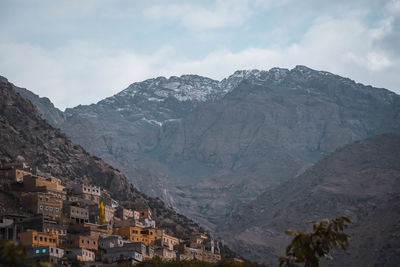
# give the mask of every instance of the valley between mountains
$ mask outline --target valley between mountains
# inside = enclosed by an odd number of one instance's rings
[[[351,266],[395,266],[400,263],[399,225],[400,133],[400,96],[388,90],[359,84],[351,79],[297,65],[292,70],[277,68],[269,70],[238,71],[221,81],[195,75],[168,78],[160,77],[132,84],[120,93],[90,105],[81,105],[61,112],[46,98],[40,97],[25,89],[13,86],[14,90],[35,104],[42,116],[53,126],[60,129],[76,143],[124,173],[141,192],[159,198],[181,213],[193,219],[214,232],[243,257],[273,264],[289,240],[282,235],[285,229],[306,227],[305,221],[348,215],[354,221],[351,230],[353,238],[349,252],[338,255],[337,262],[324,264],[336,266],[338,262]]]

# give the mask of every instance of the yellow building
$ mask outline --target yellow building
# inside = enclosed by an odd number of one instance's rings
[[[121,236],[128,239],[133,242],[142,242],[147,245],[154,245],[155,238],[156,234],[155,233],[155,229],[151,228],[144,228],[136,227],[128,226],[130,227],[116,228],[114,229],[113,233]]]
[[[59,235],[58,231],[54,230],[52,230],[48,232],[39,232],[35,230],[28,230],[25,232],[19,233],[19,238],[22,245],[27,246],[34,247],[47,246],[58,247],[59,243]]]

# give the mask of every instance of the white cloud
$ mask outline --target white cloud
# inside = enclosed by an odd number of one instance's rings
[[[60,108],[70,107],[81,103],[86,104],[92,103],[119,91],[126,87],[133,81],[141,80],[152,76],[152,65],[164,59],[164,55],[169,49],[161,49],[151,56],[144,56],[128,51],[118,51],[106,50],[95,44],[83,42],[74,42],[50,51],[33,45],[5,43],[0,44],[0,65],[1,74],[7,77],[10,81],[27,88],[42,96],[47,96]]]
[[[320,16],[295,43],[278,47],[270,45],[251,47],[234,52],[226,47],[220,46],[199,59],[193,59],[180,53],[179,48],[166,45],[151,54],[143,54],[131,49],[122,49],[114,50],[92,41],[73,41],[52,49],[26,43],[6,40],[0,41],[0,75],[4,75],[18,86],[23,86],[43,96],[47,96],[60,108],[70,107],[80,104],[88,104],[96,102],[125,88],[133,82],[161,75],[167,76],[193,73],[217,79],[221,79],[231,74],[238,69],[268,69],[274,67],[291,68],[299,64],[320,70],[326,70],[374,86],[388,88],[400,94],[400,54],[396,45],[399,41],[400,1],[392,1],[386,9],[385,17],[371,26],[365,22],[365,12],[356,11],[338,16]],[[217,10],[202,8],[191,10],[187,7],[169,6],[170,9],[162,9],[163,6],[153,7],[148,15],[170,16],[189,28],[204,30],[208,27],[223,27],[232,23],[245,23],[245,19],[252,11],[241,13],[227,1],[220,1],[216,3]],[[238,4],[248,5],[247,1],[239,1]],[[203,18],[210,21],[210,25],[204,22]],[[225,18],[218,18],[222,14],[226,14]],[[255,2],[258,6],[261,2]]]
[[[161,4],[152,6],[146,9],[144,13],[149,18],[161,20],[177,20],[184,27],[188,29],[197,31],[221,28],[226,27],[231,27],[243,24],[256,11],[255,7],[261,7],[265,8],[270,5],[265,4],[273,1],[265,1],[233,0],[218,0],[216,3],[207,7],[200,5],[191,3],[179,4]]]
[[[308,66],[317,69],[330,71],[337,74],[354,79],[359,82],[387,88],[400,93],[400,77],[394,73],[400,69],[400,63],[398,58],[390,57],[386,51],[375,45],[378,38],[384,38],[371,33],[384,30],[379,28],[371,29],[364,24],[360,16],[352,14],[346,18],[326,19],[319,20],[313,25],[309,29],[300,41],[285,47],[251,48],[235,53],[225,50],[221,50],[211,53],[206,57],[197,61],[176,62],[173,66],[168,66],[168,73],[195,73],[219,79],[228,75],[238,69],[250,69],[255,68],[268,69],[275,66],[291,68],[299,64]],[[381,23],[380,27],[385,27]],[[387,78],[390,73],[390,79]]]

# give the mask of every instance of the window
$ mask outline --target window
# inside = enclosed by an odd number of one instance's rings
[[[38,249],[36,249],[35,252],[37,254],[39,254],[40,250]]]
[[[49,208],[51,212],[53,211],[53,207],[51,207]]]
[[[59,252],[57,248],[56,251],[57,255]]]
[[[50,248],[51,253],[55,252],[53,250],[53,248]]]
[[[59,212],[59,208],[57,206],[56,208],[56,212]]]
[[[47,207],[46,205],[45,210],[48,211],[49,209],[48,205]]]
[[[39,240],[42,241],[43,241],[43,239],[40,235]]]
[[[37,240],[37,236],[34,236],[34,240],[36,241]]]
[[[83,238],[81,241],[82,245],[84,242]]]
[[[47,237],[46,238],[45,236],[44,241],[47,242]]]
[[[43,210],[43,205],[40,205],[40,210]]]

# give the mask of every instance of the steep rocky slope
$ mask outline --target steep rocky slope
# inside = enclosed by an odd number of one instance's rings
[[[328,218],[333,218],[344,215],[350,218],[352,222],[349,232],[351,236],[349,250],[344,253],[333,253],[334,261],[324,261],[323,266],[399,266],[400,262],[400,141],[400,135],[390,134],[386,134],[356,142],[339,149],[322,160],[298,177],[280,185],[275,189],[264,192],[254,201],[237,209],[224,224],[219,227],[218,231],[233,248],[254,260],[264,261],[276,265],[279,256],[284,254],[284,248],[289,242],[289,238],[284,235],[285,229],[297,229],[311,231],[310,226],[306,222]]]
[[[62,179],[65,184],[74,181],[92,183],[110,191],[113,197],[121,201],[129,207],[133,207],[135,202],[146,202],[154,211],[159,225],[176,225],[175,233],[182,237],[190,233],[203,231],[196,223],[177,213],[159,199],[150,198],[139,192],[121,172],[107,164],[100,159],[87,153],[81,146],[73,144],[69,138],[59,130],[55,129],[42,119],[36,108],[27,100],[14,92],[13,85],[2,79],[0,83],[0,161],[8,161],[23,160],[31,166],[37,166],[40,170],[51,174]],[[20,213],[18,209],[9,203],[13,203],[13,195],[3,191],[0,194],[0,212]],[[146,170],[138,169],[137,175],[146,175]]]
[[[20,88],[12,84],[13,90],[25,98],[30,100],[34,106],[36,106],[39,112],[41,113],[42,117],[55,127],[59,127],[65,120],[65,115],[62,111],[55,107],[53,103],[46,97],[41,97],[24,88]],[[0,81],[7,84],[8,80],[4,77],[0,76]]]

